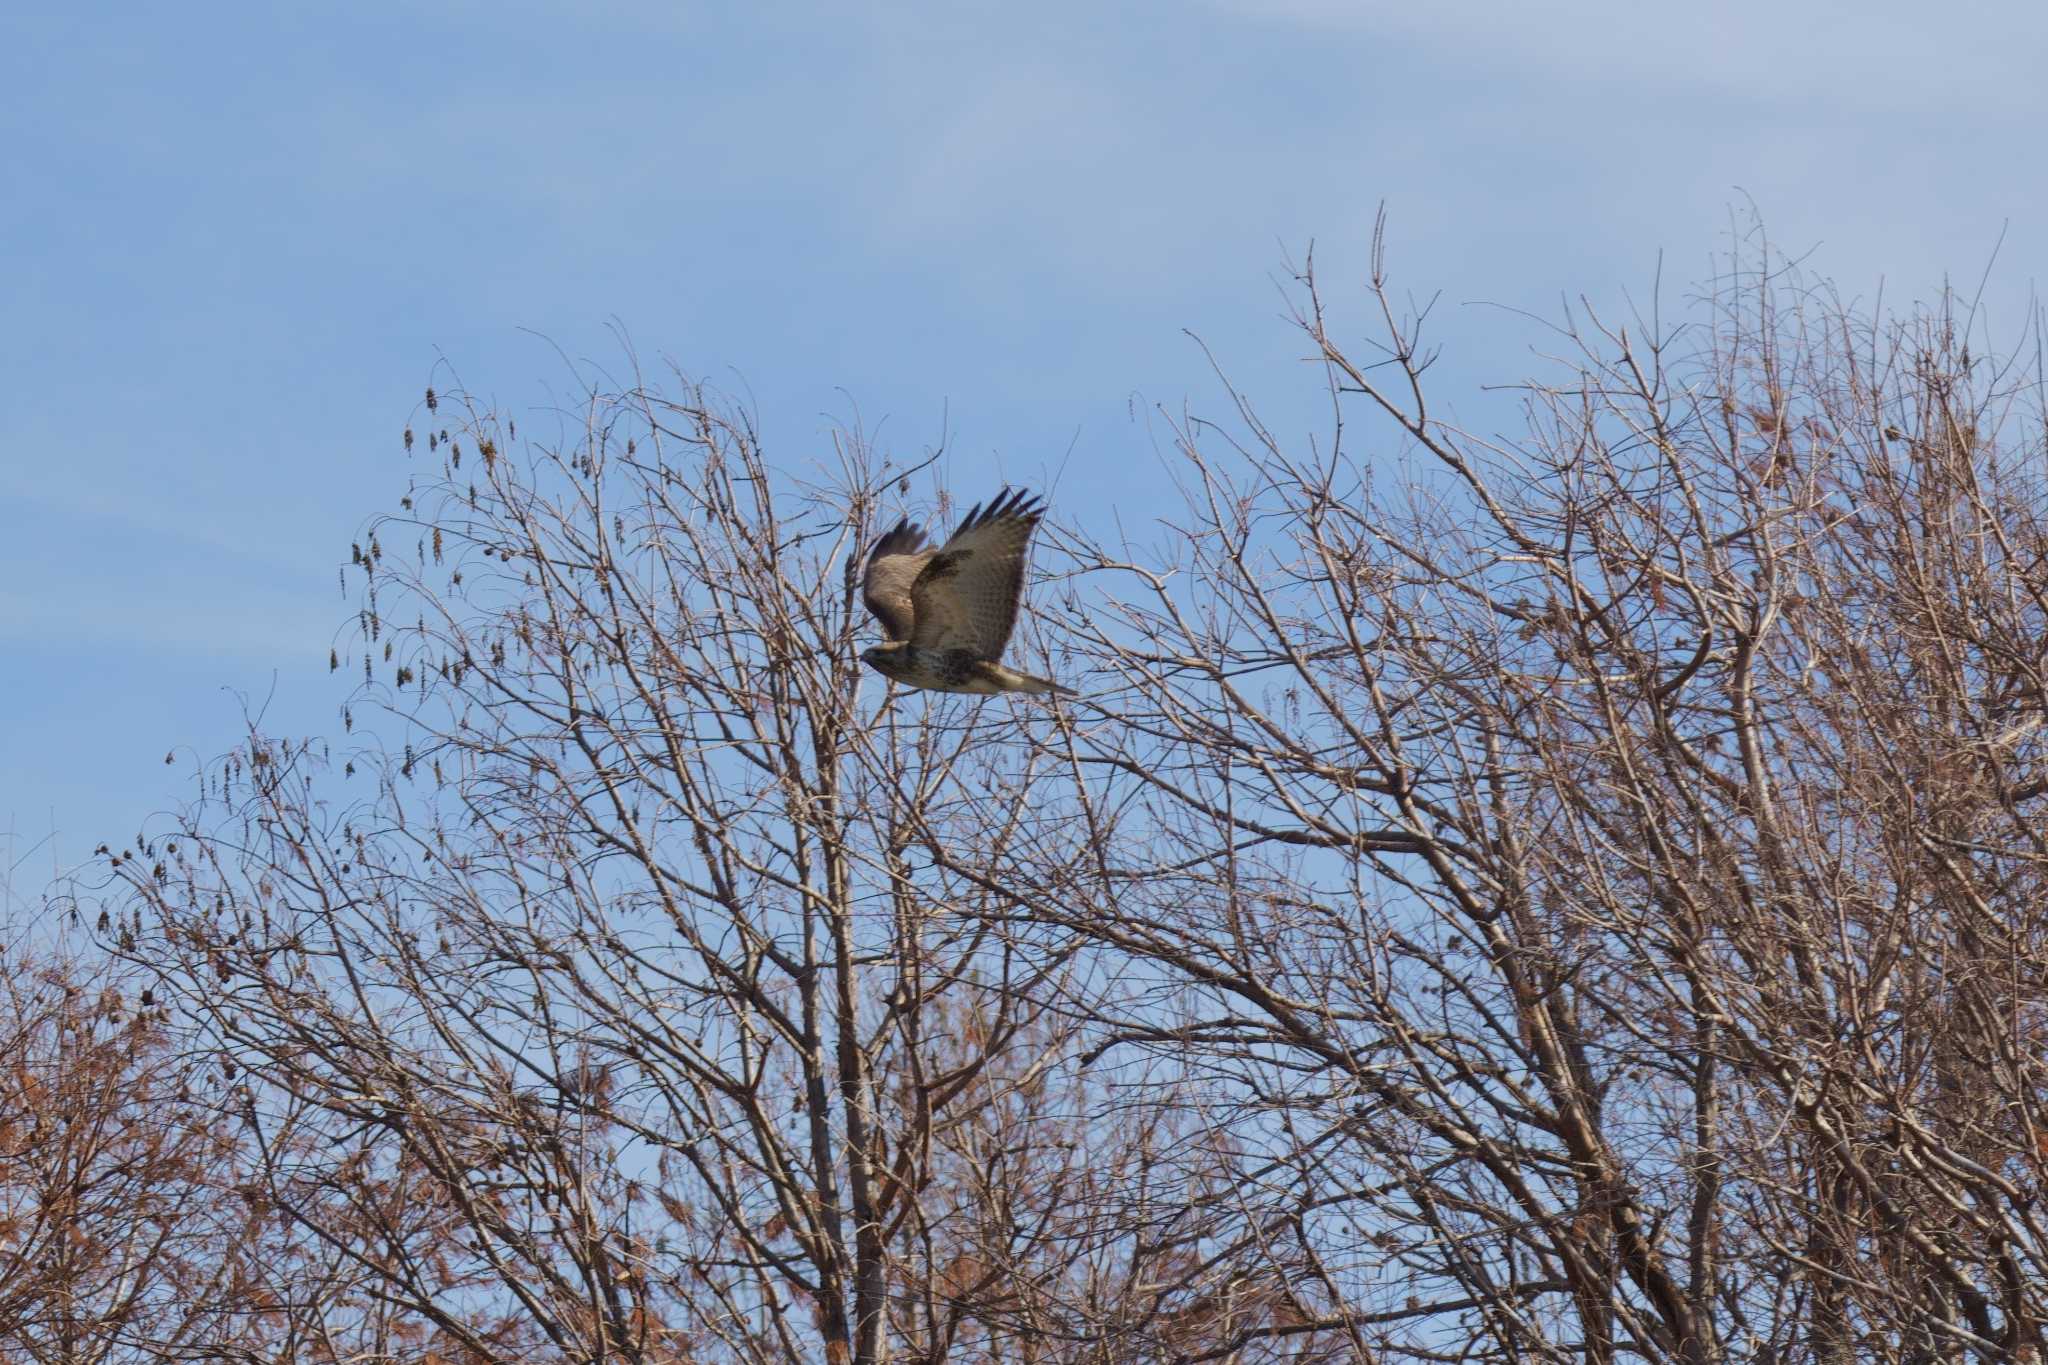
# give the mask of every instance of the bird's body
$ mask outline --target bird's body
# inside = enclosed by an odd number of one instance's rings
[[[881,673],[907,685],[932,690],[984,695],[1008,692],[1035,694],[1069,691],[1055,684],[976,657],[965,649],[940,650],[920,649],[902,641],[870,648],[862,658]]]
[[[1044,507],[1028,494],[1005,490],[985,507],[973,507],[945,546],[923,549],[924,533],[905,519],[879,540],[868,556],[863,583],[864,603],[882,626],[888,642],[865,650],[861,658],[878,672],[910,687],[978,695],[1066,693],[1069,688],[1004,667],[999,661],[1014,626],[1022,590],[1026,548]]]

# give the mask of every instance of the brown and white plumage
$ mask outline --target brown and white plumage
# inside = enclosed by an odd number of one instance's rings
[[[1004,490],[989,504],[972,508],[943,547],[925,548],[923,531],[904,520],[882,537],[869,553],[863,583],[863,602],[880,623],[889,643],[864,651],[863,660],[883,674],[911,686],[974,694],[1068,692],[1056,684],[1003,667],[999,660],[1013,630],[1021,598],[1029,539],[1045,508],[1027,492]]]

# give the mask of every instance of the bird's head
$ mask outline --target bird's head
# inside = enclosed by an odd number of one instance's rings
[[[869,647],[861,653],[861,659],[872,668],[886,675],[893,675],[900,671],[901,657],[901,645],[896,643],[890,643]]]

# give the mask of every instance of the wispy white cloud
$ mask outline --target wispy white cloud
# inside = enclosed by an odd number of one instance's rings
[[[1211,10],[1248,23],[1293,25],[1342,39],[1411,42],[1428,47],[1443,77],[1455,76],[1459,64],[1513,67],[1533,83],[1556,80],[1609,90],[1634,90],[1652,98],[1704,94],[1782,104],[1826,103],[1842,110],[1936,111],[2039,109],[2039,55],[2048,45],[2048,10],[2022,3],[1969,3],[1937,9],[1909,0],[1854,4],[1740,0],[1685,5],[1622,3],[1618,0],[1556,0],[1540,5],[1499,4],[1491,0],[1437,0],[1429,4],[1387,5],[1355,0],[1206,0]],[[1698,129],[1703,141],[1713,136],[1712,126]],[[1462,93],[1446,83],[1446,97]]]
[[[128,656],[154,657],[164,653],[260,664],[310,675],[323,666],[330,643],[336,639],[347,613],[338,607],[325,620],[309,613],[304,595],[288,591],[230,588],[225,596],[217,579],[207,585],[208,595],[196,596],[169,583],[106,582],[72,586],[60,595],[42,595],[16,590],[0,591],[0,642],[11,642],[19,660],[24,649],[95,647]]]
[[[289,528],[211,516],[184,497],[147,494],[114,477],[93,485],[74,471],[12,478],[0,492],[18,517],[0,550],[0,638],[37,649],[103,646],[128,654],[159,651],[305,667],[324,657],[330,641],[350,613],[337,579],[312,577],[302,543],[294,548]],[[308,609],[324,597],[325,613]]]

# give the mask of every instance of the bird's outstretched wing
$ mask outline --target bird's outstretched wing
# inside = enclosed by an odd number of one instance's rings
[[[863,601],[882,626],[887,639],[894,641],[908,639],[913,631],[915,616],[912,588],[921,571],[933,556],[933,551],[923,548],[924,532],[904,519],[879,539],[868,555],[863,581]]]
[[[910,642],[920,648],[970,650],[977,659],[996,662],[1013,631],[1022,592],[1027,545],[1045,507],[1028,492],[1004,490],[989,505],[973,507],[949,540],[924,563],[912,586],[914,623]]]

